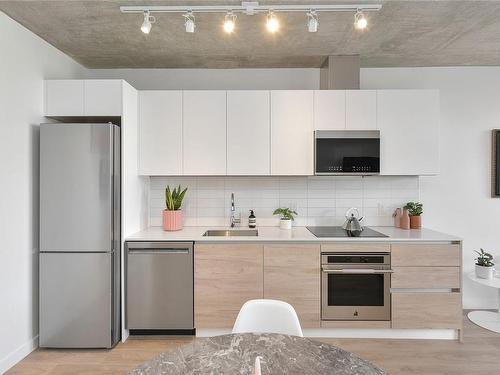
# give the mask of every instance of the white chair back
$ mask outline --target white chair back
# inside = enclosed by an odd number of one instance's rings
[[[303,338],[303,334],[298,317],[293,307],[289,304],[282,301],[266,299],[248,300],[242,307],[238,315],[232,331],[234,333],[275,333],[299,336]]]

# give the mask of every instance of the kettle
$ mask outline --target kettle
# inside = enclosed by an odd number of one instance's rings
[[[356,208],[349,208],[345,213],[346,219],[342,227],[347,233],[348,237],[356,237],[360,236],[363,229],[360,223],[363,219],[363,217],[359,217],[359,210]]]

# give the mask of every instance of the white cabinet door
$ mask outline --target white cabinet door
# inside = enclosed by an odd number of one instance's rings
[[[313,175],[313,91],[309,90],[284,90],[284,91],[271,91],[271,175]]]
[[[371,130],[377,129],[377,94],[376,90],[346,90],[346,129]]]
[[[227,91],[227,175],[270,175],[270,96],[269,91]]]
[[[47,80],[45,83],[45,116],[84,116],[84,80]]]
[[[378,126],[381,132],[381,174],[390,175],[431,175],[439,173],[439,119],[440,113],[439,90],[378,90],[377,118]]]
[[[182,91],[140,91],[139,98],[139,173],[143,175],[182,175]]]
[[[314,130],[324,130],[345,129],[346,125],[346,90],[314,90]]]
[[[85,80],[85,116],[122,116],[122,80]]]
[[[226,91],[219,91],[208,90],[204,91],[183,91],[183,149],[184,175],[226,175]]]

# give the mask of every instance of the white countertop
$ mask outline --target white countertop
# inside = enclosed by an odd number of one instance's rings
[[[184,227],[181,231],[169,232],[163,231],[162,227],[151,227],[126,237],[126,241],[184,241],[207,242],[444,242],[461,241],[461,238],[424,228],[420,230],[405,230],[393,227],[369,227],[388,236],[375,238],[361,237],[329,238],[317,238],[305,227],[295,227],[291,230],[282,230],[278,227],[258,227],[258,236],[228,237],[204,237],[203,235],[207,230],[250,229],[246,227],[229,228],[227,227]]]

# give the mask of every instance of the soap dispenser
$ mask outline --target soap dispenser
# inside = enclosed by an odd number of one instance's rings
[[[256,223],[256,218],[253,210],[250,210],[250,214],[248,220],[248,224],[249,228],[256,228],[257,222]]]

